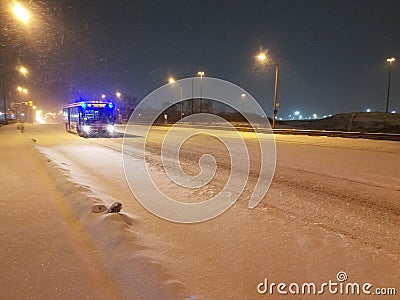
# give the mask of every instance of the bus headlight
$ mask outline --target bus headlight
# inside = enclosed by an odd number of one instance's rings
[[[112,133],[113,131],[114,133],[115,129],[113,125],[109,124],[107,127],[108,132]]]
[[[90,131],[90,126],[86,125],[83,126],[83,130],[85,133],[89,133]]]

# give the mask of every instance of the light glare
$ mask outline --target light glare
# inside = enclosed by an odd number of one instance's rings
[[[30,15],[29,13],[20,3],[16,2],[13,7],[13,12],[19,20],[20,20],[24,23],[27,23],[30,17]]]
[[[263,62],[264,61],[268,58],[267,57],[265,53],[260,53],[257,57],[257,59]]]
[[[26,75],[28,72],[27,68],[26,68],[22,66],[19,68],[19,72],[24,75]]]

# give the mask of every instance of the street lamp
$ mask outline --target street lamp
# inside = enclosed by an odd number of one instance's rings
[[[244,105],[246,94],[244,93],[241,94],[242,100],[242,115],[244,112]]]
[[[31,101],[26,102],[22,102],[20,98],[19,107],[19,115],[20,123],[22,120],[21,115],[22,117],[21,108],[21,104],[23,103],[28,105],[27,112],[27,116],[28,122],[30,118],[29,107],[29,102]],[[18,92],[26,95],[28,94],[28,90],[27,89],[20,86],[18,86],[17,89]]]
[[[181,87],[180,90],[180,119],[184,118],[183,117],[183,87]],[[172,84],[176,82],[175,77],[174,79],[171,75],[168,79],[168,83],[171,84]]]
[[[17,89],[17,91],[22,93],[27,94],[28,92],[29,91],[25,88],[20,87],[22,86],[18,86]]]
[[[393,58],[387,58],[387,60],[385,61],[389,62],[389,71],[388,82],[387,97],[386,104],[386,108],[385,112],[388,113],[389,107],[389,100],[390,90],[391,74],[391,68],[392,64],[395,60],[395,58],[391,57]]]
[[[28,72],[27,68],[23,66],[22,65],[19,69],[19,72],[24,75],[26,75]]]
[[[200,97],[199,110],[200,114],[202,111],[201,107],[202,109],[202,79],[205,73],[204,71],[200,71],[196,74],[199,76],[200,76]]]
[[[26,24],[28,21],[30,17],[29,11],[25,9],[20,3],[16,2],[15,3],[12,10],[16,17],[21,21]]]
[[[274,62],[270,56],[268,57],[267,56],[265,53],[261,53],[256,56],[256,57],[261,63],[265,63],[268,58],[276,65],[275,66],[275,77],[274,96],[274,100],[273,109],[274,107],[273,114],[272,129],[276,128],[275,127],[275,123],[277,115],[277,92],[278,88],[279,70],[279,65],[275,62]]]
[[[102,99],[105,99],[106,97],[105,93],[104,95],[103,93],[101,96]]]
[[[121,97],[124,96],[125,103],[124,104],[124,111],[126,119],[128,119],[128,102],[127,95],[124,93],[120,93],[122,92],[117,91],[116,94],[115,94],[119,101],[122,107]],[[122,123],[122,120],[121,121]]]
[[[7,108],[6,97],[5,86],[5,82],[6,78],[12,74],[12,71],[8,72],[7,72],[1,75],[1,80],[3,96],[3,104],[5,113],[4,115],[5,121],[4,119],[4,124],[6,125],[8,124],[7,115]],[[20,67],[18,70],[20,73],[24,75],[27,74],[28,70],[24,67]]]

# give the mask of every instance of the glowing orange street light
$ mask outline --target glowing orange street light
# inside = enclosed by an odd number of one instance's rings
[[[173,77],[169,77],[168,81],[170,84],[175,82],[175,79]]]
[[[21,21],[26,24],[30,18],[30,14],[27,9],[24,8],[20,3],[16,2],[15,2],[12,10],[15,16]]]
[[[27,89],[20,86],[18,86],[17,89],[17,91],[22,93],[27,94],[28,92],[28,90]]]
[[[261,54],[257,55],[257,59],[262,62],[264,62],[267,58],[266,54],[264,53],[259,53]]]
[[[28,72],[27,68],[22,66],[19,68],[19,72],[24,75],[26,75]]]

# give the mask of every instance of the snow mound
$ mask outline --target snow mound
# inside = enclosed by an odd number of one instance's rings
[[[313,130],[324,130],[349,131],[371,133],[400,133],[400,113],[391,113],[373,112],[369,113],[365,112],[355,112],[353,113],[343,113],[322,119],[312,120],[301,120],[281,121],[277,122],[277,127],[280,128],[306,129]]]

